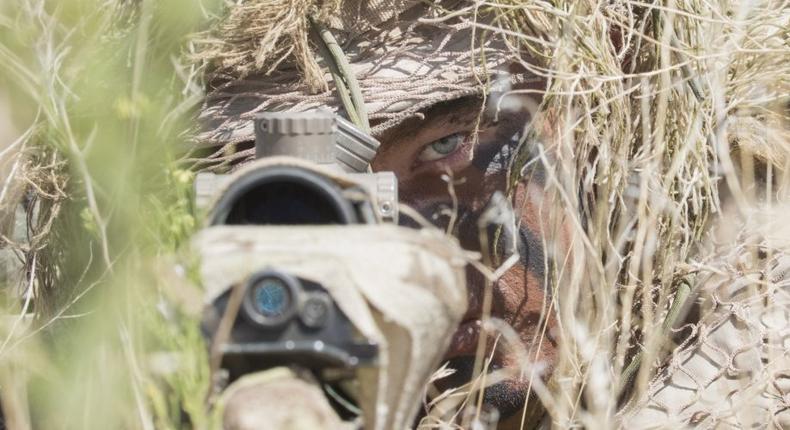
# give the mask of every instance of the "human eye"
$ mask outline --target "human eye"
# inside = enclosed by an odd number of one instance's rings
[[[453,133],[432,142],[427,145],[422,149],[417,158],[421,162],[428,162],[441,160],[457,152],[463,145],[469,136],[467,133]]]

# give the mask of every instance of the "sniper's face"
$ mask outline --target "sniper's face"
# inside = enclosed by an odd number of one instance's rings
[[[538,172],[529,173],[512,188],[509,197],[515,212],[515,228],[488,228],[484,236],[479,228],[482,213],[496,191],[508,192],[508,168],[530,114],[523,108],[500,113],[496,121],[487,114],[481,115],[481,99],[467,98],[443,104],[424,112],[424,118],[416,118],[380,137],[383,145],[373,163],[374,170],[393,170],[399,179],[401,200],[440,228],[451,230],[465,249],[493,254],[491,266],[503,261],[517,249],[518,262],[490,287],[490,314],[485,314],[486,278],[477,270],[468,266],[469,309],[453,338],[447,357],[456,373],[440,383],[440,388],[459,386],[472,379],[481,335],[481,321],[489,316],[503,321],[516,332],[520,346],[514,345],[496,332],[486,332],[487,343],[483,349],[483,357],[493,357],[489,370],[505,367],[516,368],[521,364],[516,350],[521,347],[526,351],[528,362],[551,368],[556,354],[556,344],[551,335],[554,319],[550,311],[550,296],[545,279],[545,241],[551,241],[544,226],[548,211],[544,202],[544,177]],[[501,416],[520,415],[529,387],[529,377],[514,376],[487,389],[484,402],[498,409]]]

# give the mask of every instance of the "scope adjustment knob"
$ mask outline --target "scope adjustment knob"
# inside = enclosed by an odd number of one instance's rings
[[[257,115],[254,121],[259,132],[267,134],[286,135],[316,135],[333,134],[336,129],[336,121],[334,116],[331,112],[319,109],[312,111],[295,113],[293,112],[268,112]]]
[[[256,158],[263,158],[275,156],[289,156],[321,164],[335,164],[335,140],[336,122],[334,114],[330,111],[321,109],[311,111],[298,113],[290,112],[268,112],[257,115],[254,120],[256,140]]]

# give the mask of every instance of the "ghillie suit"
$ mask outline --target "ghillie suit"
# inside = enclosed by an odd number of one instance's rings
[[[554,292],[552,304],[560,319],[560,356],[549,383],[532,386],[547,412],[544,424],[606,428],[623,422],[645,427],[668,427],[676,424],[738,427],[752,421],[782,427],[787,420],[788,312],[786,308],[788,235],[774,230],[714,243],[714,233],[728,226],[740,226],[747,233],[759,222],[753,215],[788,217],[785,202],[790,191],[790,133],[788,123],[790,7],[782,1],[700,3],[682,0],[658,3],[566,1],[551,2],[357,2],[280,2],[261,0],[233,4],[213,32],[199,38],[197,56],[206,61],[209,92],[200,115],[203,124],[191,162],[197,169],[225,170],[252,157],[252,115],[265,110],[307,110],[324,104],[350,117],[349,106],[366,109],[371,132],[377,136],[429,106],[470,94],[536,92],[543,95],[509,168],[511,180],[517,182],[527,163],[543,164],[549,198],[572,217],[572,263],[553,265],[547,272]],[[328,44],[308,35],[327,27],[342,48],[345,73],[356,76],[363,105],[342,102],[337,91],[354,91],[337,71],[337,57],[319,52]],[[540,90],[518,88],[541,81]]]

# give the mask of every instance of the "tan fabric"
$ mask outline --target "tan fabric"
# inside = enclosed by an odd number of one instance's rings
[[[290,430],[312,430],[316,429],[335,430],[354,430],[353,424],[341,421],[326,399],[320,387],[315,380],[307,375],[298,375],[287,368],[275,368],[262,372],[246,375],[235,382],[224,391],[219,403],[222,410],[222,428],[226,430],[254,430],[267,429]]]
[[[255,271],[271,267],[320,283],[329,291],[339,306],[364,336],[378,343],[380,351],[380,367],[361,372],[361,406],[368,429],[387,429],[404,428],[410,425],[419,407],[424,383],[439,363],[466,308],[466,296],[464,270],[465,255],[455,242],[437,232],[382,225],[378,226],[315,227],[258,227],[228,226],[207,228],[196,237],[195,245],[202,259],[201,272],[207,299],[211,300]]]

